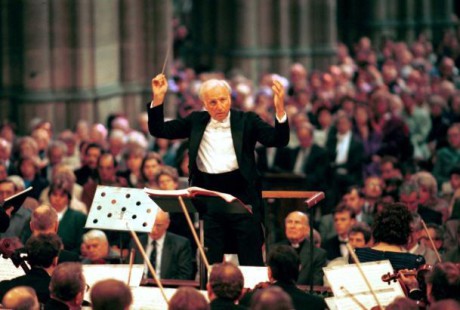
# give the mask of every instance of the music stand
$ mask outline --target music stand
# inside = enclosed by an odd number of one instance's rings
[[[136,232],[141,232],[150,233],[154,224],[158,207],[142,189],[106,186],[98,185],[96,190],[91,208],[87,218],[85,228],[93,228],[123,231],[129,231],[146,262],[148,267],[159,287],[164,298],[167,304],[169,302],[160,281],[145,252],[137,236]]]
[[[207,279],[207,273],[209,266],[204,249],[204,227],[202,217],[205,214],[244,214],[249,212],[252,213],[251,206],[242,204],[242,202],[238,200],[228,202],[217,196],[210,196],[200,195],[195,193],[193,196],[185,194],[167,196],[148,193],[150,197],[163,211],[171,213],[182,213],[186,216],[189,227],[193,235],[201,256],[199,267],[200,281],[200,288],[205,290]],[[190,219],[189,213],[198,213],[200,218],[199,223],[199,230],[200,238],[198,238]]]
[[[105,186],[98,185],[94,197],[86,223],[85,228],[103,229],[121,231],[130,231],[150,233],[154,223],[158,207],[142,189]]]

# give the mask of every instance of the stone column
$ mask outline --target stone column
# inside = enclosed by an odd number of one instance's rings
[[[49,0],[38,1],[30,0],[23,0],[24,5],[22,13],[24,34],[22,43],[23,49],[23,62],[22,81],[21,85],[24,90],[19,102],[18,109],[18,119],[27,122],[36,117],[49,120],[53,118],[52,105],[49,101],[51,99],[51,54],[49,49],[50,43],[49,10],[50,4]],[[21,124],[22,129],[26,128],[28,124]]]
[[[313,61],[312,66],[317,69],[324,70],[335,61],[335,49],[337,41],[337,35],[335,18],[336,10],[336,5],[335,0],[311,0],[311,16],[312,41],[313,55]]]
[[[274,24],[276,25],[274,29],[275,44],[272,51],[273,55],[273,70],[277,73],[283,75],[287,74],[288,68],[291,62],[290,55],[290,45],[291,39],[290,37],[289,2],[284,0],[274,0],[274,7],[275,17]]]
[[[293,56],[292,62],[300,62],[308,68],[311,66],[311,36],[312,32],[309,24],[310,8],[307,0],[297,0],[292,2],[291,13],[292,19],[291,32],[293,33],[292,44],[292,52]]]
[[[143,16],[144,8],[144,1],[140,0],[120,0],[120,64],[121,68],[120,77],[124,92],[123,101],[123,112],[127,115],[128,119],[132,119],[136,120],[139,113],[145,111],[144,97],[142,93],[144,89],[144,81],[148,81],[154,74],[152,71],[149,76],[145,76],[143,68],[145,65],[145,49],[147,38],[144,29],[144,20]],[[171,53],[170,62],[173,58]]]
[[[235,13],[236,19],[234,23],[235,28],[234,30],[236,35],[235,44],[232,51],[232,68],[239,69],[244,73],[244,75],[254,80],[258,78],[257,66],[258,58],[258,48],[256,36],[257,30],[257,4],[255,0],[235,0]]]
[[[277,26],[274,21],[273,16],[275,15],[274,10],[274,0],[260,0],[258,10],[258,23],[259,27],[257,30],[258,45],[259,53],[259,61],[258,65],[259,77],[260,79],[261,74],[274,71],[273,61],[271,55],[272,49],[275,44],[275,33],[277,30]]]

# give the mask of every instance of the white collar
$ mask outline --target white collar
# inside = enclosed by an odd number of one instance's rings
[[[210,120],[209,125],[213,128],[229,128],[230,126],[230,110],[226,118],[222,121],[218,121],[212,118]]]

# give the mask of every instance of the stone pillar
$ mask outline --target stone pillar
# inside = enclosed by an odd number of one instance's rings
[[[291,30],[293,34],[292,43],[292,52],[293,56],[292,62],[300,62],[308,68],[311,66],[311,40],[312,42],[311,34],[312,34],[309,23],[310,9],[307,0],[297,0],[292,3],[291,12],[292,19]]]
[[[36,117],[49,120],[53,120],[52,103],[49,102],[51,93],[51,55],[49,47],[50,43],[49,12],[50,0],[37,1],[31,0],[24,0],[24,4],[22,14],[24,35],[22,44],[23,48],[23,58],[22,85],[24,91],[19,101],[18,110],[18,119],[27,122]],[[29,124],[21,124],[23,131]]]
[[[291,38],[290,34],[289,3],[288,1],[280,0],[275,0],[274,4],[275,6],[274,12],[276,12],[275,23],[278,27],[277,29],[275,25],[274,33],[276,40],[275,44],[275,48],[273,57],[274,61],[274,71],[282,75],[286,75],[289,67],[291,63],[290,54],[290,50]]]
[[[72,45],[73,49],[73,86],[75,90],[74,96],[74,101],[67,102],[67,109],[70,120],[70,124],[74,125],[79,119],[84,119],[91,123],[96,121],[95,109],[93,105],[94,91],[95,84],[94,77],[94,67],[95,57],[93,49],[94,39],[94,35],[93,31],[95,14],[93,5],[91,0],[81,0],[73,2],[73,33],[74,37]]]
[[[258,19],[258,23],[259,27],[257,30],[258,45],[259,53],[258,59],[259,58],[258,68],[259,72],[259,78],[263,73],[272,72],[274,71],[272,59],[270,54],[271,50],[275,44],[275,33],[277,26],[274,22],[273,16],[275,15],[273,2],[275,0],[260,0],[259,3],[258,13],[259,13]],[[264,2],[262,6],[260,2]]]
[[[335,0],[311,0],[311,19],[312,39],[313,59],[312,67],[317,69],[324,70],[335,61],[335,49],[337,41],[336,21],[336,5]]]
[[[258,58],[258,49],[256,36],[257,32],[257,4],[255,0],[235,0],[235,12],[236,19],[234,24],[235,28],[234,30],[236,34],[235,45],[232,51],[232,68],[239,69],[248,77],[255,80],[258,78],[257,66]]]
[[[120,22],[122,26],[120,28],[120,64],[121,68],[120,77],[123,88],[125,92],[123,98],[123,105],[124,113],[129,119],[136,120],[139,113],[145,111],[145,106],[144,101],[146,101],[143,95],[144,86],[144,82],[149,80],[155,72],[151,72],[147,77],[143,69],[145,65],[145,49],[147,38],[144,29],[144,20],[143,16],[144,10],[144,1],[140,0],[120,0]],[[173,58],[172,55],[169,55],[171,62]]]

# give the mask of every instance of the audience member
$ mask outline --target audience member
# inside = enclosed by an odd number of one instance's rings
[[[107,264],[114,263],[120,260],[119,255],[110,249],[106,234],[100,230],[93,229],[84,234],[82,238],[82,247],[85,247],[84,252],[86,255],[81,262],[84,264]]]
[[[437,257],[435,252],[429,247],[428,247],[423,243],[419,241],[419,237],[425,232],[423,226],[421,217],[416,213],[412,213],[412,219],[410,224],[411,228],[411,233],[408,242],[405,246],[408,252],[414,254],[423,256],[425,258],[425,262],[430,265],[434,265],[439,261]]]
[[[281,241],[279,244],[290,245],[298,253],[300,260],[300,272],[298,273],[297,284],[310,284],[321,285],[323,280],[323,273],[322,269],[326,264],[326,252],[322,249],[313,247],[313,256],[310,249],[310,241],[306,239],[309,234],[310,228],[308,217],[306,214],[299,211],[295,211],[290,213],[289,213],[285,220],[285,232],[286,240]]]
[[[58,215],[59,224],[57,233],[61,238],[65,249],[79,254],[82,240],[82,236],[85,230],[86,219],[86,215],[79,211],[69,208],[69,204],[71,200],[71,189],[68,183],[64,182],[60,182],[51,184],[49,195],[50,204],[54,208]]]
[[[129,310],[133,300],[132,294],[130,288],[123,282],[118,280],[112,279],[108,279],[97,282],[91,289],[90,297],[93,310]]]
[[[238,267],[229,262],[225,262],[220,264],[214,264],[211,270],[207,286],[208,296],[210,303],[211,310],[241,309],[245,309],[245,308],[236,304],[241,296],[244,284],[244,280],[243,275]]]
[[[40,305],[37,296],[33,288],[26,286],[19,286],[9,290],[4,296],[2,302],[1,307],[4,308],[14,310],[40,310]]]
[[[167,231],[170,221],[168,213],[158,209],[154,225],[150,234],[140,234],[139,239],[144,248],[147,255],[159,278],[164,279],[193,279],[192,253],[190,243],[186,238],[176,235]],[[135,263],[145,265],[144,277],[152,278],[152,277],[142,256],[137,254],[135,258]],[[134,248],[134,243],[132,243],[130,248]]]
[[[348,251],[346,245],[348,241],[348,235],[350,228],[354,225],[356,221],[355,216],[355,211],[350,207],[339,203],[333,214],[334,222],[334,230],[336,231],[337,235],[325,241],[322,246],[326,251],[328,260],[332,260],[338,257],[344,257],[348,256]]]
[[[446,299],[454,299],[459,302],[460,298],[459,291],[460,293],[460,265],[449,262],[442,262],[444,263],[439,263],[434,266],[433,269],[426,279],[428,300],[431,304],[438,301]]]
[[[5,210],[10,219],[9,220],[9,225],[5,232],[0,233],[0,238],[9,237],[20,237],[22,232],[27,226],[30,220],[31,212],[30,210],[22,206],[17,209],[11,207]],[[12,196],[16,193],[16,189],[15,184],[10,180],[6,179],[0,181],[0,206],[4,203],[5,199]]]

